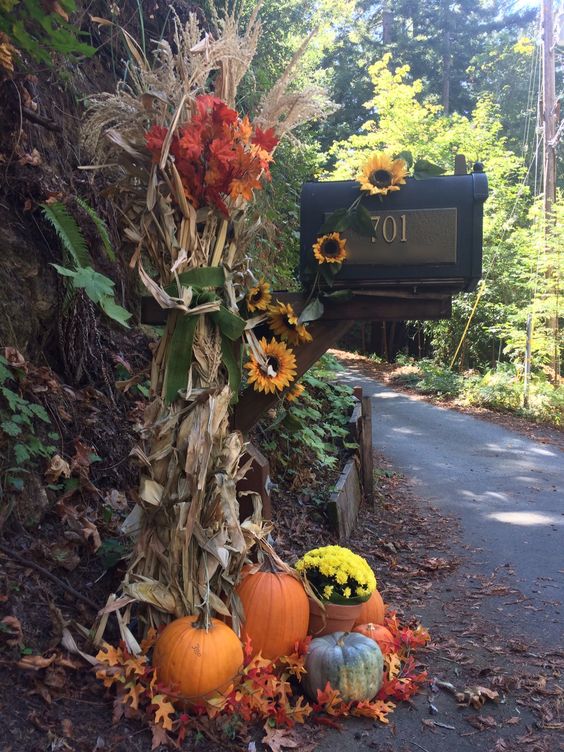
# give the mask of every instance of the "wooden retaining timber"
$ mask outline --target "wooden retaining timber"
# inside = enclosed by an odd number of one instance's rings
[[[372,407],[370,398],[363,396],[361,387],[355,387],[354,392],[358,401],[348,421],[349,434],[352,441],[356,441],[359,446],[358,452],[346,463],[328,503],[328,515],[332,525],[337,532],[341,541],[346,540],[354,530],[362,499],[368,504],[374,505],[374,475],[372,433]]]
[[[357,458],[353,457],[346,463],[328,503],[328,515],[332,525],[338,532],[340,541],[346,540],[354,530],[362,498],[357,462]]]

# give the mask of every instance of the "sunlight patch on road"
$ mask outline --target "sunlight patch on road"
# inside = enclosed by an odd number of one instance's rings
[[[555,515],[550,515],[545,513],[528,511],[520,512],[498,512],[487,515],[488,519],[492,519],[501,522],[509,524],[522,526],[553,525],[560,525],[564,524],[564,519]]]
[[[508,457],[513,456],[517,457],[519,461],[526,462],[530,455],[536,455],[544,457],[557,457],[556,453],[548,449],[534,445],[530,442],[521,442],[517,445],[510,443],[489,443],[476,448],[472,452],[473,455],[489,457],[490,456],[503,456]]]

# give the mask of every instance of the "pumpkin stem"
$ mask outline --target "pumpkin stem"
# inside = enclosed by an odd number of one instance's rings
[[[203,629],[207,632],[211,629],[212,625],[209,613],[209,608],[205,605],[200,611],[200,613],[197,619],[193,624],[193,627],[197,629]]]

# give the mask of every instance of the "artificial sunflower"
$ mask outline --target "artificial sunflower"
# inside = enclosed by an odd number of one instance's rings
[[[260,344],[267,365],[264,369],[252,353],[248,363],[244,367],[249,371],[248,382],[253,385],[254,390],[259,392],[272,393],[285,389],[294,379],[296,375],[296,359],[294,353],[284,343],[273,338],[269,343],[265,338],[261,338]]]
[[[268,319],[269,325],[272,331],[286,341],[294,345],[312,341],[312,336],[307,330],[307,326],[298,323],[298,317],[291,304],[285,304],[278,301],[274,306],[270,307]]]
[[[256,311],[254,310],[264,311],[268,310],[271,302],[270,284],[266,282],[263,278],[254,286],[248,291],[246,298],[247,307],[250,313]]]
[[[298,399],[305,391],[305,387],[300,383],[295,383],[288,391],[285,395],[288,402],[292,402]]]
[[[366,191],[373,195],[385,195],[389,192],[400,190],[400,186],[404,184],[408,173],[407,163],[402,159],[396,159],[394,160],[383,152],[377,152],[363,165],[361,173],[357,177],[362,191]]]
[[[347,258],[346,244],[346,240],[342,238],[339,232],[333,232],[319,238],[313,246],[313,252],[315,257],[319,263],[341,263]]]

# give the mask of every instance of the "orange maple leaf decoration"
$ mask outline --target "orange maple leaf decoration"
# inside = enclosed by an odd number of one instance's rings
[[[152,706],[155,706],[155,722],[160,725],[166,730],[173,730],[173,721],[171,717],[176,712],[172,703],[168,701],[165,695],[159,694],[152,697]]]
[[[382,700],[376,700],[370,702],[364,701],[360,701],[355,704],[351,711],[352,716],[373,718],[385,724],[389,723],[387,715],[395,709],[395,704],[391,702],[386,702]]]

